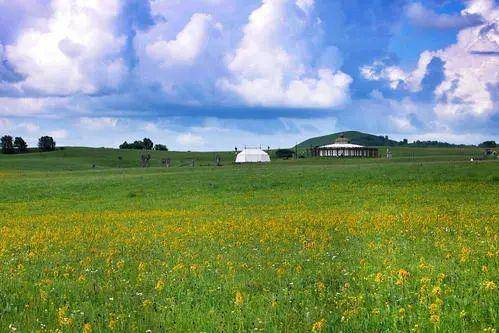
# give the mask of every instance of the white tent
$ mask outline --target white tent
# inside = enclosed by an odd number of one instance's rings
[[[265,163],[270,162],[270,158],[268,154],[262,150],[260,149],[245,149],[239,153],[236,158],[236,163]]]

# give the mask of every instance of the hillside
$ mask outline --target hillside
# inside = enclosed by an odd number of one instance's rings
[[[347,138],[351,140],[351,143],[366,146],[393,146],[398,144],[398,141],[391,140],[386,137],[382,136],[378,136],[366,133],[355,131],[348,131],[344,132],[340,132],[323,136],[311,138],[302,142],[303,143],[298,144],[298,148],[305,148],[324,145],[333,143],[338,136],[343,135]]]
[[[71,147],[67,147],[51,152],[35,152],[24,154],[20,154],[10,155],[0,154],[0,169],[21,170],[44,170],[48,171],[59,170],[83,170],[96,168],[96,169],[119,168],[131,168],[140,166],[140,158],[142,151],[138,150],[99,148]],[[198,166],[213,165],[218,154],[222,160],[223,164],[232,163],[234,156],[234,152],[183,152],[161,151],[149,151],[151,158],[150,165],[157,167],[161,166],[161,160],[168,157],[171,158],[173,167],[190,166],[193,158]]]

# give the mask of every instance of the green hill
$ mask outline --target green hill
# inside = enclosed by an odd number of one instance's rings
[[[318,137],[311,138],[297,145],[300,148],[305,148],[318,146],[330,144],[334,143],[335,139],[341,135],[343,135],[350,140],[352,144],[356,144],[366,146],[393,146],[398,144],[398,141],[391,140],[387,137],[383,136],[378,136],[366,133],[355,131],[346,131],[327,135]]]

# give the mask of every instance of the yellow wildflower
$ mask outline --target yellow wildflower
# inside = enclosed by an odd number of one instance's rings
[[[398,274],[399,277],[403,279],[408,278],[410,275],[411,274],[407,271],[403,269],[399,269]]]
[[[321,330],[325,327],[326,323],[326,320],[324,318],[319,321],[315,322],[312,326],[312,331],[317,331]]]
[[[431,314],[433,314],[437,313],[439,309],[439,305],[435,303],[432,303],[429,308]]]
[[[164,288],[165,283],[164,283],[163,279],[159,279],[156,284],[155,289],[158,291],[162,291]]]
[[[64,326],[71,326],[73,322],[72,318],[68,317],[66,317],[66,313],[68,310],[68,306],[65,306],[58,309],[58,321],[59,325]]]
[[[115,327],[117,322],[115,319],[110,319],[108,326],[108,327],[110,330],[114,330]]]
[[[83,331],[84,333],[88,333],[92,332],[92,327],[90,323],[85,323],[83,327]]]
[[[496,284],[492,281],[484,281],[484,283],[483,284],[486,290],[495,290],[496,288]]]
[[[430,317],[430,322],[436,325],[438,325],[440,321],[440,316],[436,314],[432,314]]]
[[[242,293],[238,291],[237,293],[236,291],[235,298],[235,304],[239,306],[243,304],[244,302],[244,297]]]

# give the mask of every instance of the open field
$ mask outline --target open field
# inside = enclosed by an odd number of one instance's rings
[[[472,149],[393,148],[394,160],[376,159],[312,159],[276,161],[269,165],[235,166],[230,163],[233,153],[222,153],[224,167],[202,166],[213,163],[215,153],[189,153],[153,152],[153,166],[166,156],[173,157],[174,168],[136,168],[139,152],[80,148],[70,148],[50,153],[0,157],[0,331],[82,331],[158,332],[167,331],[331,331],[493,331],[498,325],[499,299],[498,295],[499,167],[498,161],[467,162],[468,157],[479,153]],[[193,157],[197,160],[197,167],[180,166]]]

